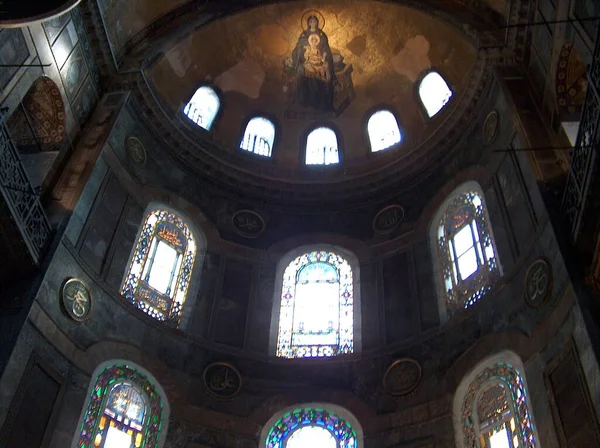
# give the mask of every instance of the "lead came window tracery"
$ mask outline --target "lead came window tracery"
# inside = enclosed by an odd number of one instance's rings
[[[147,377],[133,368],[126,365],[117,364],[105,368],[97,377],[87,406],[78,438],[77,448],[157,448],[162,425],[163,411],[162,401],[154,386]]]
[[[353,278],[351,266],[344,258],[332,252],[314,251],[300,256],[291,262],[284,271],[280,308],[277,356],[290,358],[305,357],[324,357],[353,352]]]
[[[166,321],[175,327],[179,325],[184,304],[193,268],[197,249],[194,237],[186,223],[174,213],[164,210],[153,210],[147,215],[140,234],[121,289],[123,296],[152,317],[161,321]]]
[[[348,422],[337,415],[325,409],[317,408],[300,408],[284,414],[270,429],[266,439],[265,448],[303,448],[309,446],[324,448],[358,448],[358,442],[357,433]]]
[[[463,192],[451,201],[447,206],[438,224],[437,231],[437,246],[443,280],[446,307],[450,314],[473,305],[490,290],[494,281],[500,274],[496,258],[494,243],[482,195],[478,192],[472,190]]]
[[[332,129],[325,127],[320,127],[314,130],[307,136],[306,146],[305,163],[308,165],[327,165],[339,163],[339,159],[338,142],[336,134]]]
[[[466,448],[537,448],[534,432],[534,427],[528,401],[528,397],[524,382],[518,370],[512,364],[500,362],[482,371],[470,385],[465,397],[462,409],[463,435]]]

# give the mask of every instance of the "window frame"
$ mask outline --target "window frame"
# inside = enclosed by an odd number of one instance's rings
[[[271,320],[269,332],[269,341],[268,354],[274,358],[283,362],[310,362],[314,361],[321,362],[336,362],[339,356],[312,358],[285,358],[277,356],[277,351],[279,335],[279,322],[281,307],[281,301],[283,285],[283,279],[285,270],[292,261],[303,254],[315,251],[320,251],[333,252],[344,258],[350,266],[353,277],[353,353],[343,354],[345,359],[361,354],[362,348],[361,325],[361,300],[360,277],[360,264],[358,259],[354,253],[345,248],[329,244],[311,244],[298,247],[288,252],[282,256],[277,264],[272,304]]]
[[[308,128],[307,128],[302,136],[301,143],[302,150],[300,152],[300,162],[303,167],[308,170],[329,170],[341,167],[344,162],[343,142],[339,128],[330,122],[318,122],[313,124]],[[320,128],[327,128],[334,132],[337,141],[338,159],[338,163],[326,165],[326,164],[306,164],[307,145],[308,139],[311,133]]]
[[[368,149],[368,156],[373,157],[377,157],[381,154],[392,152],[394,152],[405,144],[405,138],[402,127],[401,128],[398,112],[394,106],[387,104],[380,104],[368,110],[363,119],[363,133],[366,145]],[[369,133],[368,126],[370,119],[377,113],[382,111],[389,112],[394,117],[400,136],[400,141],[386,148],[377,151],[373,151],[371,140]]]
[[[439,67],[430,67],[430,68],[423,70],[418,76],[414,84],[414,96],[425,123],[437,119],[441,116],[446,115],[444,111],[448,109],[456,94],[456,88],[449,80],[449,79]],[[441,76],[452,93],[452,95],[446,104],[434,115],[430,117],[428,112],[421,98],[419,90],[422,82],[425,77],[431,73],[436,73]]]
[[[257,161],[256,160],[263,162],[275,159],[275,153],[280,141],[280,136],[282,129],[278,121],[274,116],[263,111],[255,111],[247,116],[243,123],[239,137],[237,141],[237,152],[249,160]],[[270,156],[263,156],[241,148],[241,146],[245,136],[246,130],[250,122],[256,118],[264,118],[271,122],[274,128],[274,138]]]
[[[199,131],[207,135],[212,135],[217,127],[223,112],[225,105],[225,101],[223,93],[219,87],[210,83],[205,82],[203,83],[197,84],[192,93],[183,103],[179,110],[178,115],[180,119],[187,127],[195,132]],[[203,87],[209,87],[216,94],[219,101],[219,106],[209,129],[206,129],[195,122],[190,118],[187,115],[184,111],[187,106],[198,90]]]
[[[82,437],[81,430],[84,426],[88,413],[93,410],[92,406],[97,407],[97,412],[92,417],[94,430],[90,436],[92,445],[98,421],[102,416],[106,407],[106,401],[112,388],[119,384],[126,383],[133,384],[145,401],[147,405],[146,413],[144,417],[143,431],[147,432],[153,413],[148,395],[144,387],[149,385],[152,389],[152,393],[156,395],[155,400],[160,407],[160,417],[159,428],[149,444],[147,439],[144,443],[147,448],[162,448],[166,441],[166,437],[169,428],[170,406],[166,395],[160,384],[152,374],[137,364],[128,360],[120,359],[111,359],[99,364],[91,375],[85,399],[80,411],[75,433],[72,438],[70,448],[78,448]],[[111,377],[114,381],[111,385],[112,387],[103,393],[99,406],[95,406],[92,402],[92,395],[102,375],[108,370],[116,367],[122,367],[127,370],[130,377],[126,379]]]

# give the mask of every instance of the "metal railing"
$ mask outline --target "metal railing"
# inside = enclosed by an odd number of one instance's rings
[[[0,192],[8,207],[35,264],[39,264],[51,234],[51,227],[39,199],[19,158],[18,151],[11,138],[4,119],[0,116]]]
[[[576,243],[581,230],[584,212],[588,199],[590,186],[593,180],[597,163],[598,135],[600,116],[600,27],[599,25],[596,38],[591,67],[588,72],[588,86],[577,138],[572,157],[562,202],[562,209],[569,221],[572,241]]]

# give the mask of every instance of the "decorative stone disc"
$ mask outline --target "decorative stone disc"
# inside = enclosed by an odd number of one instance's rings
[[[408,358],[404,358],[395,361],[389,366],[384,375],[383,380],[384,389],[393,396],[404,396],[414,391],[420,382],[422,375],[422,370],[420,364],[415,360]]]
[[[76,278],[71,278],[64,283],[61,292],[61,302],[70,318],[78,322],[82,322],[89,318],[92,307],[92,298],[88,288],[87,287],[84,282]]]
[[[488,145],[492,143],[496,136],[498,132],[499,126],[499,114],[497,110],[492,110],[488,115],[485,120],[484,125],[482,131],[482,139],[484,144]]]
[[[373,220],[372,225],[374,232],[381,234],[389,234],[399,227],[404,220],[405,215],[403,207],[399,205],[390,205],[379,211]]]
[[[146,150],[142,142],[138,138],[133,136],[126,137],[126,149],[128,154],[135,163],[141,165],[145,164],[147,159],[147,155]]]
[[[251,210],[239,210],[233,214],[231,223],[236,233],[245,238],[256,238],[264,232],[266,225],[261,215]]]
[[[529,267],[526,274],[524,283],[525,299],[528,305],[532,307],[538,307],[545,303],[552,291],[552,268],[548,261],[544,258],[538,258]]]
[[[209,396],[219,400],[231,400],[240,392],[242,381],[239,371],[229,363],[221,362],[216,362],[206,367],[203,374],[203,379],[206,392]]]

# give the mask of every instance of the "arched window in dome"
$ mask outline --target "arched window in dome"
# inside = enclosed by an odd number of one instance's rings
[[[502,358],[510,357],[515,359],[516,355],[502,355],[493,357],[494,361],[481,363],[459,386],[454,403],[455,422],[461,426],[456,430],[457,446],[468,448],[537,448],[538,444],[527,390],[520,360],[510,361]]]
[[[332,129],[325,127],[319,127],[310,132],[307,138],[306,145],[306,150],[305,163],[308,165],[327,165],[340,163],[339,162],[338,139],[336,134]]]
[[[432,223],[431,238],[434,258],[437,262],[437,276],[438,292],[443,301],[440,307],[443,314],[450,315],[475,303],[490,290],[494,282],[500,275],[500,267],[497,259],[495,245],[483,194],[479,186],[474,182],[469,182],[453,192],[440,208]]]
[[[74,440],[73,447],[122,448],[158,448],[164,444],[164,435],[161,439],[161,432],[166,434],[169,410],[164,395],[148,375],[127,362],[108,362],[97,369],[93,376],[95,380],[89,391],[89,396],[78,426],[80,430]]]
[[[277,356],[286,358],[323,357],[352,353],[354,348],[353,275],[349,262],[337,253],[324,251],[312,251],[295,258],[284,270],[280,307]]]
[[[258,155],[267,157],[271,157],[275,136],[275,126],[270,120],[264,117],[254,117],[247,124],[240,148]]]
[[[433,71],[425,75],[421,81],[418,90],[421,101],[429,116],[432,117],[438,113],[449,101],[453,94],[447,83],[444,79],[438,72]]]
[[[389,110],[379,110],[371,115],[367,124],[367,129],[372,152],[380,151],[388,148],[400,142],[401,140],[401,135],[396,118]]]
[[[199,126],[206,130],[210,130],[211,127],[220,107],[220,101],[216,92],[210,86],[202,86],[196,90],[193,96],[184,108],[184,112],[186,116]]]
[[[165,321],[175,327],[179,326],[197,252],[196,239],[184,220],[175,213],[162,208],[153,208],[147,214],[140,231],[121,289],[122,295],[142,310],[159,321]]]
[[[351,422],[349,417],[339,414],[346,413],[331,406],[324,405],[322,406],[300,406],[281,413],[271,420],[262,431],[260,447],[265,448],[304,448],[310,446],[321,448],[362,448],[361,434],[362,434],[357,421]]]

